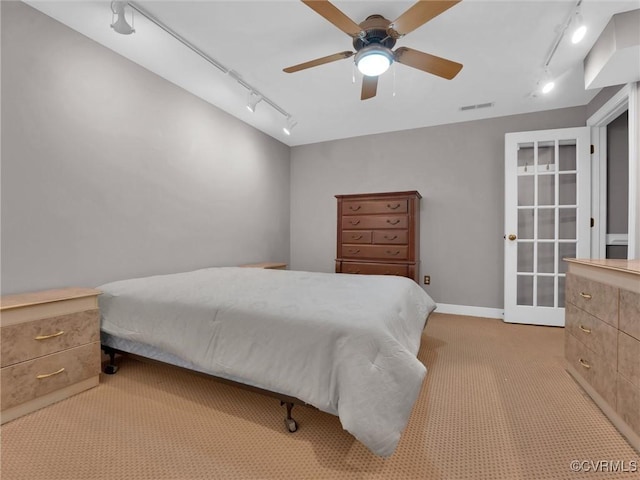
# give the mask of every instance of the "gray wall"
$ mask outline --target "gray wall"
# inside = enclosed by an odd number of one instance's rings
[[[293,269],[333,272],[336,244],[336,194],[341,194],[406,190],[418,190],[423,196],[421,207],[421,275],[430,274],[432,284],[425,288],[438,303],[497,308],[503,308],[504,134],[510,132],[581,126],[585,126],[587,110],[584,106],[557,110],[512,116],[348,139],[294,147],[291,156],[291,263]]]
[[[607,233],[628,233],[629,193],[629,142],[628,111],[626,111],[617,118],[607,125]]]
[[[2,2],[2,93],[1,274],[3,294],[72,285],[95,286],[115,279],[254,261],[289,261],[289,148],[207,103],[24,4],[16,2]]]

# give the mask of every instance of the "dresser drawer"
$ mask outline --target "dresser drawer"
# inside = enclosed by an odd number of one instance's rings
[[[640,388],[640,341],[621,331],[618,334],[618,372],[622,375],[637,387]]]
[[[99,310],[95,309],[18,324],[9,325],[1,327],[1,363],[2,367],[53,353],[73,347],[93,342],[99,341]]]
[[[380,200],[343,200],[342,215],[349,215],[376,214],[393,213],[408,213],[408,203],[407,199],[391,200],[382,199]]]
[[[616,410],[619,415],[636,434],[640,435],[640,388],[634,385],[627,380],[622,375],[618,374],[617,379],[617,399]]]
[[[26,402],[99,374],[100,370],[100,342],[96,342],[77,347],[29,361],[2,368],[0,372],[1,378],[1,409],[4,410]]]
[[[354,231],[344,230],[342,233],[342,242],[349,244],[370,244],[372,241],[372,231]]]
[[[404,245],[408,244],[408,230],[393,230],[389,231],[383,230],[373,231],[373,244],[399,244]]]
[[[343,217],[341,220],[342,229],[346,230],[361,229],[408,229],[408,217],[404,215],[388,216],[390,215],[379,215],[377,216],[353,216]]]
[[[640,294],[620,289],[620,304],[619,329],[631,336],[639,340],[640,340]]]
[[[594,281],[569,273],[566,277],[566,302],[571,303],[613,326],[618,328],[618,288]]]
[[[567,361],[579,375],[583,378],[611,405],[616,405],[616,366],[605,361],[604,358],[590,350],[576,338],[568,332],[565,332],[565,356]]]
[[[364,258],[373,259],[396,260],[406,260],[408,257],[408,246],[397,246],[393,245],[385,246],[361,245],[342,245],[342,258]]]
[[[384,275],[409,276],[408,265],[387,264],[363,263],[347,262],[343,262],[341,268],[341,273],[376,275]]]
[[[617,361],[617,346],[618,330],[605,322],[581,310],[572,304],[568,303],[565,309],[565,329],[576,338],[582,342],[585,346],[603,358],[612,365],[616,365]]]

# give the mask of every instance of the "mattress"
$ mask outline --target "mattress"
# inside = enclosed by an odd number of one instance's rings
[[[435,309],[435,303],[416,283],[404,277],[372,276],[228,267],[222,267],[112,282],[98,287],[103,292],[99,299],[102,332],[112,343],[127,342],[146,348],[161,360],[299,399],[324,411],[338,416],[344,428],[377,455],[388,456],[395,450],[422,385],[427,369],[416,357],[428,315]]]

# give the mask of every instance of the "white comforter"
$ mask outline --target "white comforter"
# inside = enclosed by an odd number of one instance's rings
[[[194,364],[202,371],[298,398],[326,412],[338,415],[344,428],[376,454],[387,457],[394,452],[420,389],[427,368],[416,358],[425,321],[436,304],[415,282],[403,277],[368,276],[227,267],[113,282],[98,287],[103,293],[99,298],[103,332],[156,347]]]

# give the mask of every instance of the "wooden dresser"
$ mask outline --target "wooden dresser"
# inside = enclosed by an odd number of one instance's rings
[[[593,260],[567,259],[569,266],[566,282],[565,355],[567,362],[567,369],[635,449],[640,451],[640,260]]]
[[[24,294],[3,296],[0,300],[1,358],[0,380],[1,386],[0,410],[1,424],[85,390],[98,385],[100,370],[100,322],[97,298],[99,291],[85,288],[67,288]]]
[[[421,196],[417,191],[345,195],[337,195],[337,242],[336,273],[388,275],[405,276],[418,282],[419,268],[419,207]]]

